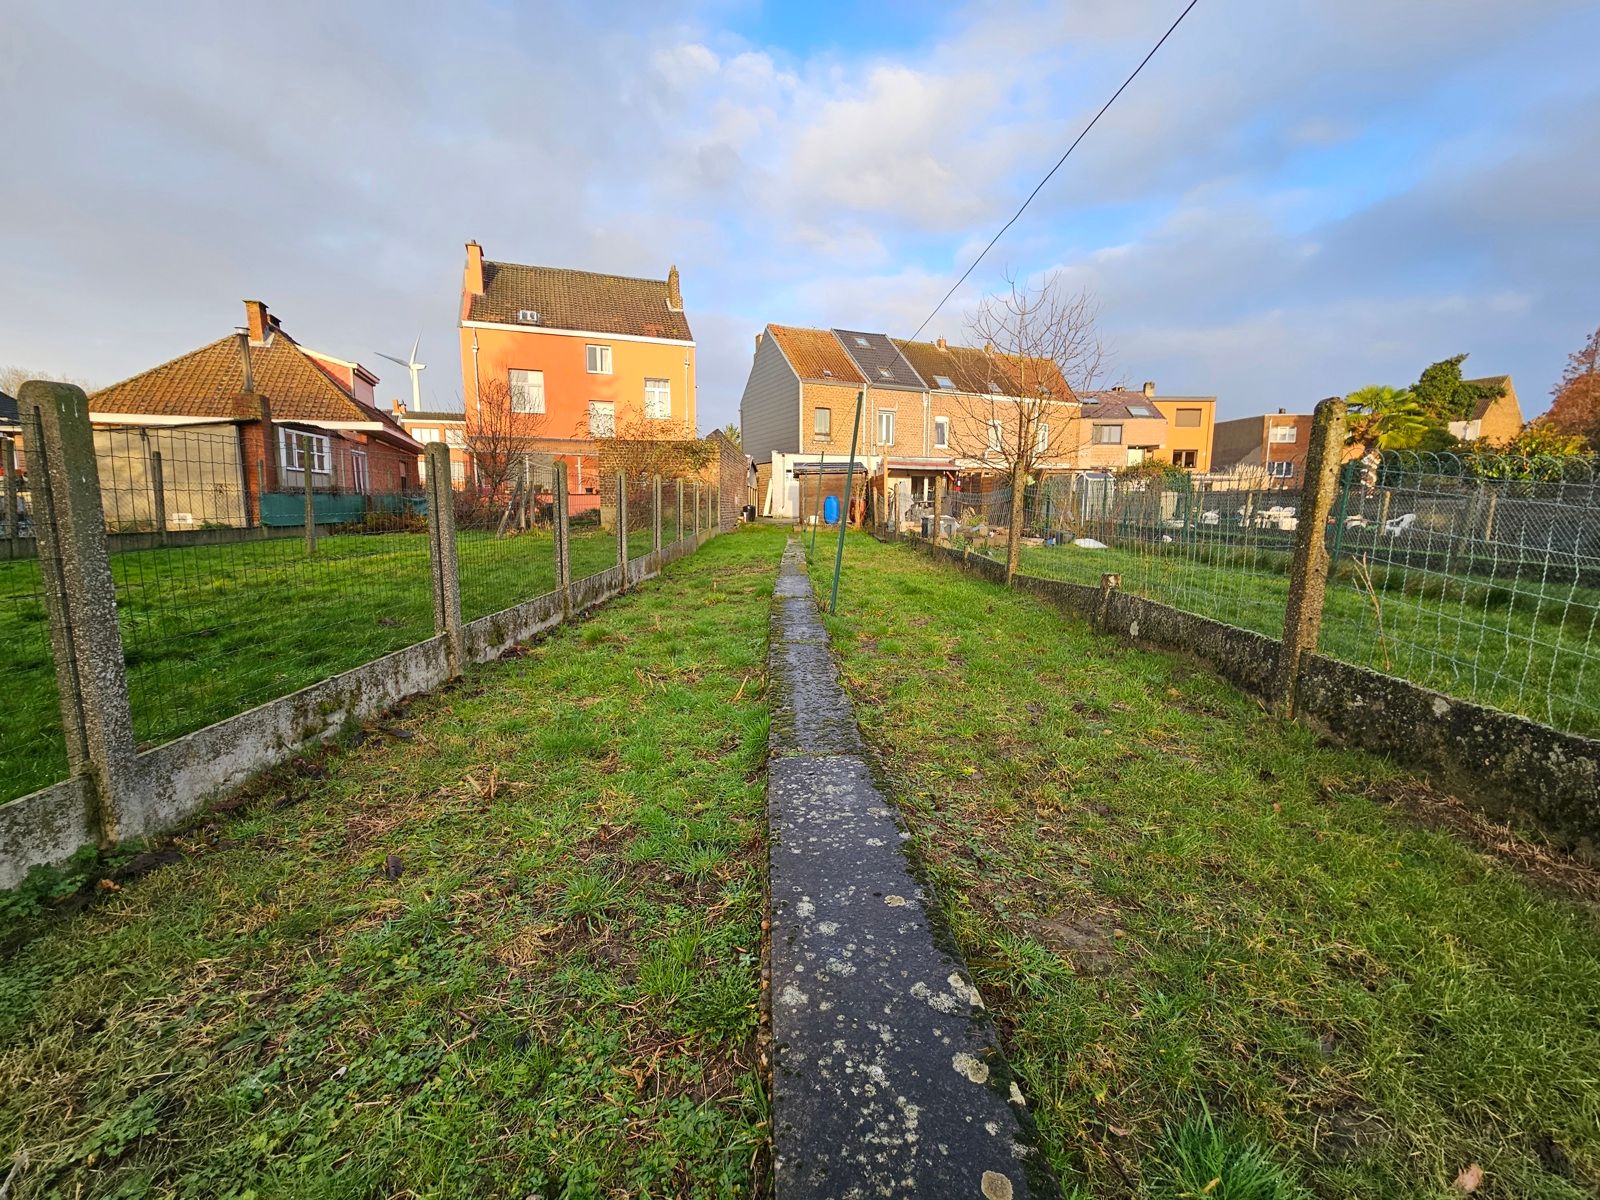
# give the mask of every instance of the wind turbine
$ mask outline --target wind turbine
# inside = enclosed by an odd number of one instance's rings
[[[408,360],[404,360],[381,352],[377,352],[380,357],[406,368],[410,374],[413,397],[411,411],[420,411],[420,386],[419,375],[422,370],[426,369],[426,365],[417,361],[417,354],[420,343],[420,331]]]

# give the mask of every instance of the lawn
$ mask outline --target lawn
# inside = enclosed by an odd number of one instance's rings
[[[772,586],[783,537],[761,530],[717,539],[643,588],[349,739],[259,780],[169,845],[114,869],[111,881],[27,911],[46,881],[7,898],[0,938],[0,1171],[27,1152],[10,1197],[739,1196],[765,1187],[767,1105],[756,1043],[765,853],[762,785],[767,726],[762,675]]]
[[[1330,747],[1306,729],[1275,721],[1209,671],[1181,658],[1130,649],[1046,604],[895,547],[852,536],[845,558],[840,617],[828,622],[864,732],[912,834],[911,847],[999,1025],[1051,1158],[1069,1187],[1094,1197],[1448,1197],[1474,1163],[1484,1172],[1476,1195],[1567,1200],[1600,1191],[1600,891],[1591,872],[1559,866],[1505,830],[1487,831],[1494,856],[1455,827],[1480,828],[1454,804],[1378,758]],[[813,565],[820,587],[832,561]]]
[[[309,559],[299,538],[119,553],[110,560],[116,584],[135,733],[142,745],[156,745],[434,635],[427,538],[423,532],[324,536]],[[37,561],[0,563],[0,644],[8,647],[5,719],[0,724],[0,801],[25,794],[65,776],[65,755]],[[553,541],[547,529],[504,538],[464,531],[457,540],[463,619],[479,618],[549,591],[556,585]],[[571,544],[573,579],[604,570],[616,562],[615,536],[592,526],[575,526]],[[629,543],[635,557],[649,549],[649,536],[635,533]]]
[[[1349,556],[1336,565],[1326,595],[1320,649],[1330,656],[1397,675],[1448,694],[1478,701],[1588,736],[1600,734],[1600,592],[1568,583],[1473,579],[1377,565],[1370,568],[1379,603],[1376,609]],[[1203,543],[1089,550],[1069,545],[1024,547],[1023,573],[1097,586],[1102,572],[1119,572],[1124,590],[1201,615],[1281,638],[1288,590],[1288,554]],[[1004,557],[1003,545],[990,551]]]

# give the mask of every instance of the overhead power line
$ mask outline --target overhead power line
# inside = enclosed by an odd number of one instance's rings
[[[1191,0],[1172,24],[1078,135],[1005,224],[1001,227],[918,327],[909,340],[914,341],[922,332],[1002,237],[1023,214],[1031,203],[1105,113],[1135,79],[1199,1]]]

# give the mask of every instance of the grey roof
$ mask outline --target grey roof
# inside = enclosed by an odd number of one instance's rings
[[[465,421],[465,415],[463,410],[408,410],[401,419],[408,422],[415,421]]]
[[[1165,422],[1165,418],[1153,401],[1144,397],[1142,393],[1117,393],[1100,392],[1082,394],[1082,416],[1091,420],[1129,420],[1133,419],[1154,420]]]
[[[923,390],[930,386],[918,374],[890,339],[885,334],[838,329],[830,330],[866,379],[869,387],[885,388],[894,387]]]

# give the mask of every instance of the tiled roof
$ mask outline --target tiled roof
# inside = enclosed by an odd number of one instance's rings
[[[1507,397],[1508,393],[1514,394],[1510,375],[1502,375],[1469,380],[1463,380],[1465,384],[1494,386],[1496,390],[1479,401],[1475,408],[1471,420],[1482,420],[1496,403]]]
[[[995,360],[981,349],[947,344],[943,349],[935,343],[902,341],[897,339],[895,344],[927,384],[931,391],[947,390],[938,381],[940,377],[951,380],[953,390],[983,395],[991,394],[990,381],[1000,379],[1004,388],[1010,381],[999,373]]]
[[[768,324],[766,333],[773,337],[800,378],[806,380],[857,385],[864,383],[863,377],[832,333],[824,330]]]
[[[237,404],[245,383],[238,335],[232,334],[90,395],[90,414],[125,414],[233,419],[244,415]],[[402,446],[412,441],[388,415],[359,401],[326,374],[287,334],[278,328],[265,343],[250,344],[252,377],[256,393],[268,399],[274,420],[352,424],[379,422],[391,441],[397,436]]]
[[[833,328],[832,332],[872,388],[897,387],[922,390],[926,385],[892,340],[882,334]]]
[[[472,296],[467,320],[526,325],[530,328],[547,328],[692,341],[693,337],[684,312],[668,309],[668,281],[635,278],[563,269],[484,261],[484,294]],[[537,324],[518,321],[522,311],[538,312]]]
[[[406,422],[448,422],[452,421],[465,422],[465,412],[457,410],[417,410],[405,412],[403,419]]]
[[[1084,393],[1082,415],[1092,420],[1152,420],[1164,423],[1166,419],[1153,400],[1145,397],[1142,392],[1114,391]]]

